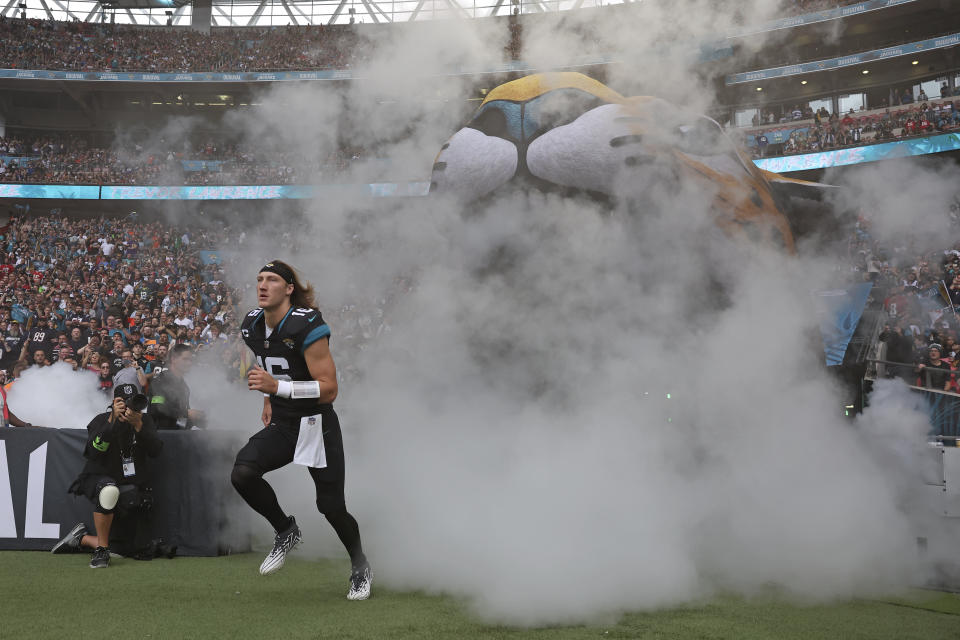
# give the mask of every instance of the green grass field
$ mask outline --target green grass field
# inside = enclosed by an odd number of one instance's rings
[[[387,590],[375,584],[374,597],[364,603],[345,600],[347,566],[346,562],[291,560],[278,575],[264,578],[257,574],[261,554],[247,554],[217,558],[182,558],[142,562],[115,558],[109,570],[89,570],[86,555],[53,556],[47,552],[0,552],[0,640],[58,638],[158,639],[255,638],[262,640],[306,638],[464,638],[537,638],[780,639],[906,639],[931,640],[960,638],[960,595],[918,590],[885,601],[861,600],[826,606],[798,606],[775,599],[747,600],[729,597],[657,612],[627,613],[610,625],[520,629],[492,626],[472,618],[464,605],[456,599]]]

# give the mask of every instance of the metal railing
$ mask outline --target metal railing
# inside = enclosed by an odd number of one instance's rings
[[[931,428],[929,435],[931,439],[946,441],[960,437],[960,393],[939,389],[932,386],[934,376],[952,376],[960,372],[951,370],[924,368],[918,370],[917,365],[913,363],[906,363],[877,359],[866,359],[873,367],[873,377],[868,373],[867,379],[878,379],[890,377],[899,377],[907,381],[904,375],[913,373],[922,378],[926,386],[920,386],[907,382],[909,388],[914,392],[922,395],[929,413]]]

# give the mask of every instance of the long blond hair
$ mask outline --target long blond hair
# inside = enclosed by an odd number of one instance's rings
[[[317,309],[314,290],[313,286],[309,283],[303,282],[297,272],[291,265],[279,260],[273,260],[271,263],[289,271],[292,277],[294,289],[290,297],[291,305],[297,308],[304,308]]]

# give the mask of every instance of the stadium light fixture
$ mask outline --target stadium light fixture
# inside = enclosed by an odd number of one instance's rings
[[[808,84],[808,81],[807,80],[803,80],[802,79],[801,84],[804,85]]]
[[[910,63],[913,65],[918,65],[919,63],[919,61],[918,60],[914,60]]]
[[[862,74],[866,75],[869,74],[869,70],[865,69],[862,72]]]
[[[763,90],[762,87],[757,87],[756,90],[757,91],[759,92]]]

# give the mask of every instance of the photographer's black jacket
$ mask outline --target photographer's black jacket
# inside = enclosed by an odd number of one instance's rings
[[[149,415],[142,414],[142,427],[139,433],[135,432],[133,426],[125,422],[110,422],[111,412],[107,411],[94,417],[87,427],[88,436],[84,451],[86,462],[81,475],[103,475],[110,476],[119,484],[141,484],[148,480],[148,465],[147,458],[155,458],[160,452],[163,445],[156,432],[156,428]],[[131,455],[133,457],[137,475],[132,478],[124,478],[122,466],[123,457]]]
[[[158,429],[176,429],[188,427],[187,421],[190,404],[190,393],[189,388],[183,379],[169,370],[165,370],[154,378],[150,385],[151,400],[148,409],[148,414],[153,420]],[[182,421],[182,424],[178,424],[178,420]]]

